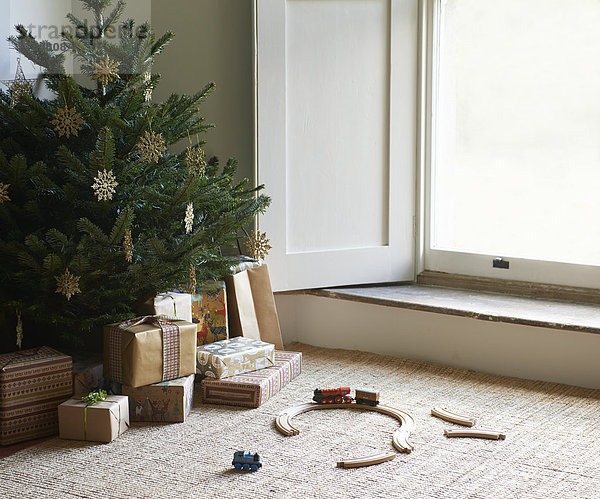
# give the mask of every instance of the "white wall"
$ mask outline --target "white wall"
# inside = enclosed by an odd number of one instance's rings
[[[600,389],[600,363],[597,356],[600,351],[600,335],[487,321],[307,295],[278,295],[276,299],[284,343],[296,341],[317,346],[342,348],[438,362],[442,364],[509,376],[557,382]]]

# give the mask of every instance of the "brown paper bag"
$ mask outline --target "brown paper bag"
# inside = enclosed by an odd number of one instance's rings
[[[278,318],[269,275],[267,265],[262,265],[225,277],[227,295],[228,317],[230,329],[230,336],[242,336],[274,344],[277,350],[283,350],[283,345]]]

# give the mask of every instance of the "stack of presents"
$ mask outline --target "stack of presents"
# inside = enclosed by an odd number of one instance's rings
[[[47,347],[0,355],[0,446],[60,433],[60,438],[107,442],[114,440],[134,422],[184,422],[191,411],[195,391],[199,391],[203,403],[232,405],[257,408],[269,399],[301,373],[301,353],[284,351],[272,292],[266,265],[249,264],[223,281],[211,282],[197,287],[194,294],[176,292],[162,293],[142,304],[138,318],[104,327],[104,357],[69,356]]]

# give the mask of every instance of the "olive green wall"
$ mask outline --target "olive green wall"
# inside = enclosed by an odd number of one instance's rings
[[[158,35],[169,29],[175,33],[175,39],[157,60],[154,71],[162,74],[160,87],[155,91],[155,100],[165,99],[172,92],[189,94],[201,89],[208,81],[216,82],[216,90],[202,106],[204,118],[217,126],[205,135],[207,155],[217,155],[222,162],[232,155],[238,159],[240,166],[239,175],[253,179],[253,135],[252,26],[252,0],[152,0],[152,24]]]

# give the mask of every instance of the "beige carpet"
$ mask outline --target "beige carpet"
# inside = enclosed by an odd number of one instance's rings
[[[169,425],[137,424],[110,445],[51,439],[0,461],[0,497],[443,497],[600,497],[600,391],[500,377],[426,363],[350,351],[318,349],[301,344],[289,347],[304,352],[304,373],[264,406],[253,410],[196,404],[187,423]],[[284,408],[311,400],[313,388],[344,385],[379,388],[383,402],[411,413],[417,425],[411,440],[415,452],[376,466],[350,470],[335,468],[337,458],[365,455],[383,450],[392,452],[391,435],[397,429],[398,421],[381,414],[349,410],[315,411],[297,416],[294,420],[301,433],[293,437],[283,437],[273,428],[274,417]],[[479,418],[478,427],[502,430],[508,435],[505,441],[444,438],[443,428],[455,426],[430,416],[430,408],[436,405]],[[234,450],[257,450],[263,458],[263,468],[256,473],[241,473],[230,469]]]

